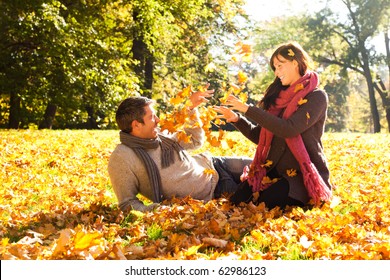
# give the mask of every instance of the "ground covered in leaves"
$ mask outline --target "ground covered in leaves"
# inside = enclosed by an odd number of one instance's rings
[[[0,259],[182,259],[390,259],[390,167],[390,134],[325,134],[324,143],[332,174],[332,180],[336,187],[332,202],[313,209],[292,208],[282,211],[248,204],[233,208],[225,198],[204,203],[188,198],[165,201],[162,206],[149,213],[132,212],[126,217],[118,209],[106,170],[109,155],[118,141],[118,133],[114,131],[42,131],[28,130],[24,131],[2,130],[0,134]],[[217,148],[206,145],[202,150],[217,155],[254,155],[255,146],[244,140],[238,133],[230,133],[229,137],[238,140],[232,149],[222,146]]]

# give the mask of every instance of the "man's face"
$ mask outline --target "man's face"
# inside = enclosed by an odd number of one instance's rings
[[[141,138],[149,139],[153,139],[157,137],[158,129],[158,124],[160,120],[157,116],[152,104],[151,104],[144,107],[146,115],[143,118],[144,123],[142,123],[136,122],[138,123],[137,136]]]

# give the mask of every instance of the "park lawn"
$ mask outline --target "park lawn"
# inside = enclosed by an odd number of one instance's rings
[[[390,134],[380,134],[326,133],[323,142],[335,186],[333,201],[312,209],[290,208],[283,211],[250,204],[234,207],[224,198],[206,203],[189,198],[166,200],[155,212],[143,213],[133,211],[126,217],[120,212],[107,173],[107,163],[111,152],[118,142],[118,131],[55,130],[0,130],[0,259],[182,259],[390,259],[390,167]],[[223,142],[221,147],[213,147],[207,144],[200,151],[206,151],[214,155],[237,155],[254,156],[255,145],[246,140],[238,132],[231,132],[227,135],[232,141]]]

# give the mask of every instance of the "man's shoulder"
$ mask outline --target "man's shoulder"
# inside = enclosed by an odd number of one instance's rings
[[[134,156],[134,150],[131,148],[126,146],[126,145],[119,143],[114,149],[110,155],[110,156],[111,161],[113,158],[124,158],[131,157],[133,154]]]

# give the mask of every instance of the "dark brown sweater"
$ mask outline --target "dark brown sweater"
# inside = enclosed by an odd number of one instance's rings
[[[293,137],[301,134],[304,143],[311,160],[316,167],[326,184],[331,188],[329,179],[330,175],[323,149],[321,138],[324,132],[325,123],[327,115],[328,98],[326,93],[318,88],[306,96],[307,102],[299,106],[297,111],[288,119],[286,120],[268,113],[262,109],[251,105],[243,117],[233,125],[242,132],[248,139],[257,144],[259,140],[260,131],[263,126],[274,134],[268,158],[273,162],[272,166],[268,169],[268,173],[272,170],[287,179],[290,187],[289,196],[305,203],[309,202],[309,197],[303,182],[303,177],[300,171],[299,163],[292,154],[285,141],[285,138]],[[294,169],[298,172],[296,176],[288,176],[287,170]],[[245,117],[251,119],[255,125],[248,121]]]

